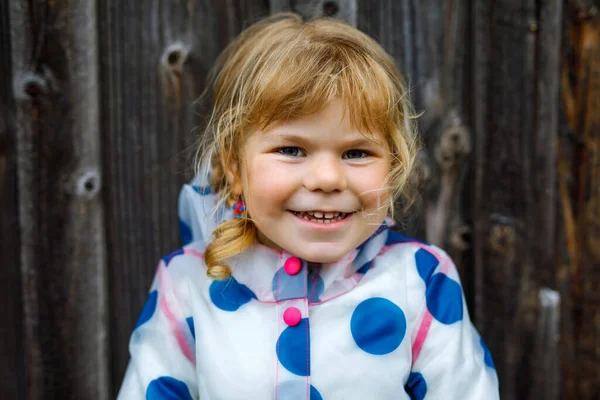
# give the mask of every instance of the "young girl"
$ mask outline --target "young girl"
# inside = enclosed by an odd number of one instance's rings
[[[392,60],[377,43],[364,34],[334,19],[318,19],[306,22],[294,14],[278,14],[249,27],[220,55],[211,78],[215,106],[199,149],[201,174],[180,193],[180,218],[186,246],[161,260],[150,293],[130,341],[131,358],[118,399],[287,399],[363,399],[498,399],[498,382],[491,356],[469,319],[457,271],[449,257],[440,249],[391,231],[394,201],[408,194],[408,180],[416,155],[414,119],[403,80]]]

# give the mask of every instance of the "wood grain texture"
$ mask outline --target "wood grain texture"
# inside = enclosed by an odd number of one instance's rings
[[[9,40],[1,40],[0,45],[0,112],[0,265],[2,265],[2,278],[0,282],[0,318],[3,322],[0,327],[0,399],[20,399],[25,391],[25,367],[23,335],[23,310],[21,286],[21,274],[19,229],[16,156],[16,133],[14,115],[15,110],[12,95],[11,49]],[[3,1],[0,5],[0,38],[10,38],[10,27],[8,3]]]
[[[556,120],[547,115],[558,111],[558,72],[556,60],[560,47],[560,1],[543,2],[525,1],[518,4],[508,1],[492,3],[475,2],[474,14],[476,43],[474,57],[476,75],[474,88],[475,98],[474,106],[476,138],[475,155],[476,180],[475,209],[476,311],[480,327],[496,360],[501,383],[502,399],[532,399],[537,397],[533,383],[539,370],[534,359],[529,357],[537,329],[539,314],[538,290],[541,284],[557,285],[552,272],[555,236],[556,197],[555,192],[556,160],[554,148],[558,132]],[[540,31],[552,37],[540,40]]]
[[[598,235],[600,231],[600,141],[600,119],[596,111],[600,105],[600,16],[598,12],[600,4],[589,1],[579,1],[569,4],[566,14],[567,34],[562,63],[561,85],[566,120],[562,127],[563,133],[559,147],[560,185],[563,231],[560,238],[566,245],[563,262],[557,272],[561,283],[560,287],[565,303],[561,309],[564,321],[561,325],[562,363],[562,370],[565,377],[565,396],[572,398],[594,399],[600,391],[600,385],[597,378],[600,373],[600,314],[599,310],[600,300],[597,294],[600,287],[600,275],[598,271],[600,256]],[[581,365],[581,368],[573,369],[572,365]]]
[[[101,199],[99,195],[101,187],[98,99],[96,22],[94,2],[71,3],[14,1],[9,4],[14,91],[19,203],[20,251],[24,313],[24,341],[27,388],[21,398],[108,399],[108,341],[105,276],[104,231]]]
[[[537,311],[536,347],[533,353],[527,354],[528,349],[523,350],[528,357],[534,380],[531,398],[539,396],[549,400],[556,400],[563,398],[560,369],[560,346],[558,340],[560,321],[560,311],[559,293],[555,291],[551,292],[543,287],[557,288],[558,248],[555,244],[557,240],[557,217],[559,208],[557,178],[557,154],[560,81],[560,64],[563,26],[562,22],[563,12],[562,1],[546,0],[536,3],[536,14],[529,23],[529,31],[536,34],[535,69],[527,79],[535,82],[534,92],[532,138],[530,148],[532,159],[527,168],[532,204],[528,224],[528,236],[533,258],[532,280],[540,287],[540,301]]]
[[[527,21],[520,4],[505,1],[493,3],[494,9],[483,9],[484,5],[476,6],[476,25],[474,34],[478,37],[487,37],[486,49],[477,48],[475,55],[478,73],[486,72],[487,80],[477,80],[475,91],[486,93],[487,101],[475,103],[475,113],[479,121],[476,134],[480,146],[475,154],[478,184],[475,203],[480,212],[475,221],[476,231],[476,252],[481,252],[476,262],[482,266],[478,271],[481,281],[478,290],[486,295],[475,305],[484,309],[478,313],[481,331],[495,357],[502,388],[502,398],[528,398],[526,394],[520,394],[523,383],[531,379],[527,365],[522,365],[521,354],[523,349],[531,346],[532,326],[524,326],[525,296],[529,295],[530,275],[532,260],[527,241],[527,221],[528,193],[524,189],[527,182],[523,165],[531,160],[525,143],[531,132],[526,130],[530,123],[524,111],[534,100],[531,96],[533,83],[525,80],[526,69],[531,65],[534,54],[526,50],[530,33],[526,25]],[[524,381],[517,382],[520,376]]]
[[[101,66],[104,163],[104,175],[108,184],[105,191],[110,290],[113,395],[118,392],[129,357],[128,341],[147,294],[159,258],[180,247],[177,214],[177,200],[181,185],[191,179],[192,167],[189,150],[199,132],[195,129],[206,115],[207,107],[193,106],[194,101],[204,88],[205,77],[221,49],[245,26],[268,13],[266,2],[260,1],[233,2],[191,1],[167,2],[155,0],[146,3],[141,9],[135,2],[109,1],[99,3],[99,31],[103,39],[101,47]]]

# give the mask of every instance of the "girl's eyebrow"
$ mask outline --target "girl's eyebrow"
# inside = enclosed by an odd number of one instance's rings
[[[271,139],[279,140],[296,144],[300,146],[308,147],[311,143],[311,141],[304,137],[288,133],[270,133],[266,136]],[[369,147],[381,145],[381,144],[373,140],[371,140],[362,136],[343,143],[343,147],[351,148],[358,147]]]
[[[268,139],[273,139],[282,141],[289,142],[303,146],[308,146],[312,142],[304,137],[292,134],[286,133],[268,133],[267,136]]]
[[[371,140],[365,137],[361,137],[361,138],[354,139],[345,143],[345,147],[353,148],[354,147],[368,147],[379,146],[382,144],[374,140]]]

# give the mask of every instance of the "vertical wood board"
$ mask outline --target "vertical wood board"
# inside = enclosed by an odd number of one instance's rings
[[[14,116],[15,109],[12,93],[11,49],[9,40],[1,40],[0,45],[0,234],[0,265],[2,265],[2,278],[0,282],[0,318],[3,322],[0,328],[0,384],[0,398],[11,399],[20,399],[25,390],[25,370],[23,334],[23,307],[22,303],[18,209],[16,154],[16,130]],[[0,38],[10,38],[10,23],[7,2],[1,2],[0,7]]]
[[[474,115],[476,134],[475,166],[476,172],[474,212],[475,217],[476,307],[479,322],[498,367],[503,399],[536,399],[535,380],[539,370],[530,351],[535,347],[535,332],[538,327],[539,310],[538,289],[543,284],[556,285],[552,271],[555,234],[556,196],[555,192],[556,160],[554,148],[557,136],[557,120],[547,114],[558,112],[558,69],[556,63],[560,42],[560,4],[556,1],[539,2],[525,1],[518,3],[503,1],[492,3],[475,2],[474,12],[475,54]],[[541,31],[550,36],[540,40]]]
[[[108,333],[107,329],[103,217],[100,193],[102,181],[100,163],[96,31],[95,2],[68,4],[50,2],[38,3],[15,1],[9,4],[11,32],[13,83],[16,112],[15,116],[19,198],[20,252],[25,331],[23,335],[27,373],[27,390],[23,395],[30,399],[58,398],[73,399],[89,398],[108,399]]]

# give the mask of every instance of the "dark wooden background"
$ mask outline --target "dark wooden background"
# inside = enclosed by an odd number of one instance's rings
[[[402,222],[405,231],[446,248],[460,267],[472,316],[491,350],[499,374],[503,399],[599,399],[600,387],[600,0],[455,0],[225,1],[173,0],[121,1],[1,0],[0,7],[0,263],[3,275],[0,284],[0,399],[108,399],[116,396],[128,359],[127,342],[146,295],[158,258],[180,246],[176,214],[178,190],[191,176],[187,150],[207,109],[192,103],[204,87],[205,75],[220,50],[246,25],[272,12],[293,10],[305,16],[326,14],[341,18],[377,39],[407,75],[417,109],[425,111],[419,122],[426,147],[420,158],[422,200]]]

